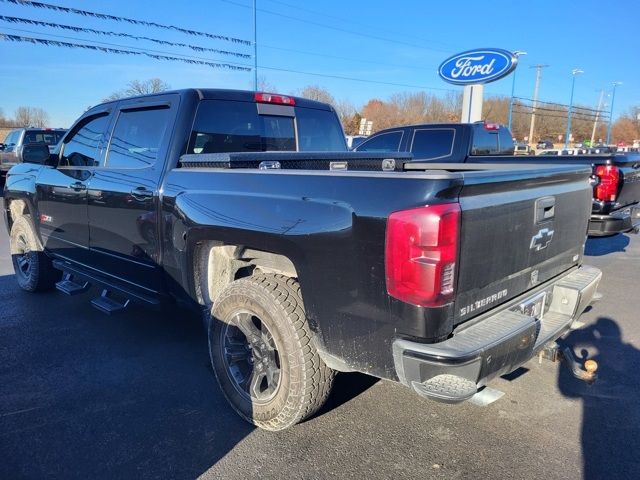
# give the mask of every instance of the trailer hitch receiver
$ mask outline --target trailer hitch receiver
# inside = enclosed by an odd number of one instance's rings
[[[557,343],[552,343],[545,346],[540,352],[539,357],[540,361],[546,359],[554,362],[558,361],[563,363],[570,371],[574,377],[585,382],[590,385],[596,382],[598,365],[596,361],[592,359],[588,359],[581,363],[575,356],[572,349],[569,346],[561,345]]]

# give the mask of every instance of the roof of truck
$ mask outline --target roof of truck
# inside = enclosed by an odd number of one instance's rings
[[[331,106],[325,103],[294,96],[273,92],[264,92],[249,90],[219,89],[211,88],[190,88],[188,89],[172,90],[149,94],[123,98],[101,103],[106,104],[122,100],[136,98],[143,98],[166,94],[191,95],[195,93],[201,100],[228,100],[250,102],[255,102],[255,93],[267,93],[294,98],[296,106],[326,110],[332,110]]]

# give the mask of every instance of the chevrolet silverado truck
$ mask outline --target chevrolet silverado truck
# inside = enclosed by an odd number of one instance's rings
[[[262,428],[280,431],[314,414],[326,401],[336,371],[356,371],[402,383],[422,396],[450,403],[470,399],[494,377],[513,371],[535,355],[552,349],[594,298],[602,272],[582,264],[591,193],[589,167],[559,166],[453,164],[412,168],[410,154],[348,153],[338,115],[326,104],[282,95],[226,90],[192,89],[113,101],[91,108],[72,126],[54,155],[36,144],[29,148],[29,161],[10,170],[4,192],[4,207],[17,283],[32,293],[53,288],[71,296],[93,290],[92,304],[105,313],[116,313],[135,304],[157,308],[171,301],[203,311],[212,366],[220,388],[234,409],[245,419]]]
[[[511,134],[506,127],[496,124],[478,122],[469,124],[452,123],[412,125],[386,129],[373,135],[354,150],[362,152],[411,152],[415,158],[434,163],[513,163],[514,146]],[[617,154],[612,152],[607,154],[563,155],[540,155],[517,159],[522,162],[531,163],[583,165],[592,168],[593,196],[591,202],[592,209],[588,232],[590,236],[603,236],[626,232],[638,233],[640,226],[640,154],[634,153]]]

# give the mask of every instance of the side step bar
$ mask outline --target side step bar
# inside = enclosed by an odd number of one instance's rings
[[[88,291],[92,284],[102,288],[101,295],[91,300],[91,305],[106,314],[115,314],[124,310],[132,303],[140,304],[157,309],[161,306],[161,299],[151,293],[148,294],[133,286],[126,286],[98,272],[83,269],[77,266],[61,260],[53,260],[53,267],[64,272],[63,279],[55,285],[57,289],[69,295],[74,295]]]

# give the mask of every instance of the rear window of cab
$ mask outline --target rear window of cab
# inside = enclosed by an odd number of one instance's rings
[[[339,122],[334,112],[312,108],[292,107],[288,111],[292,115],[260,114],[256,103],[224,100],[204,100],[199,104],[186,153],[218,153],[241,152],[286,151],[347,151],[346,142]]]

